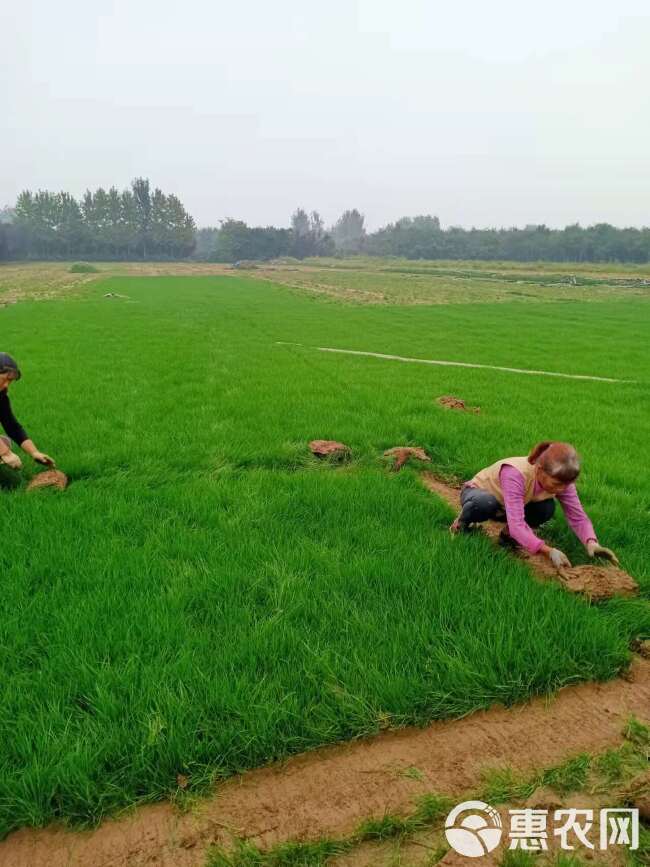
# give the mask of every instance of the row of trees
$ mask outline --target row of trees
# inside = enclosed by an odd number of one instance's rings
[[[222,222],[220,228],[206,228],[198,231],[195,257],[220,262],[234,262],[242,260],[260,260],[289,256],[301,259],[310,256],[331,256],[337,254],[354,254],[362,251],[366,236],[363,216],[356,210],[346,211],[329,230],[317,210],[310,213],[299,207],[291,216],[290,228],[262,227],[249,227],[245,222],[231,219]]]
[[[292,215],[290,229],[251,227],[240,221],[229,220],[222,223],[220,228],[201,230],[198,235],[196,257],[226,262],[266,259],[282,256],[297,257],[365,254],[372,256],[392,256],[413,259],[451,259],[580,262],[650,262],[650,228],[619,228],[603,223],[584,228],[576,223],[558,231],[543,225],[531,225],[521,229],[465,229],[458,227],[442,228],[438,218],[430,215],[403,218],[372,233],[366,233],[363,215],[356,209],[346,211],[332,227],[326,230],[317,212],[307,213],[300,208]]]
[[[118,188],[87,190],[79,202],[67,192],[25,191],[20,194],[14,209],[4,209],[0,223],[0,258],[25,258],[54,259],[58,258],[119,259],[186,258],[194,251],[196,225],[176,195],[163,193],[158,187],[152,191],[148,179],[136,178],[128,189],[119,192]]]
[[[458,259],[581,262],[626,262],[643,263],[650,262],[650,227],[619,229],[609,224],[602,223],[584,228],[577,224],[570,225],[560,230],[551,229],[544,225],[529,225],[522,229],[465,229],[457,227],[442,229],[438,218],[427,215],[401,219],[368,236],[365,251],[368,255],[405,257],[411,259]]]
[[[328,229],[318,212],[298,208],[291,217],[289,228],[251,227],[241,220],[227,219],[217,228],[198,229],[178,198],[157,188],[151,191],[148,179],[136,178],[129,189],[119,192],[115,187],[86,192],[79,202],[68,193],[22,192],[14,208],[0,211],[0,258],[69,258],[110,259],[195,258],[213,261],[265,260],[285,256],[295,257],[349,255],[393,256],[414,259],[458,259],[578,262],[582,261],[650,263],[650,227],[619,229],[605,222],[584,228],[577,224],[558,230],[539,225],[504,229],[442,228],[437,216],[404,217],[368,235],[363,216],[357,209],[348,210]]]

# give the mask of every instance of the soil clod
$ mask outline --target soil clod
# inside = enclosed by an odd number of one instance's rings
[[[620,568],[611,566],[597,566],[588,564],[565,569],[560,572],[560,577],[566,587],[573,592],[584,594],[593,599],[607,599],[617,595],[629,596],[634,595],[638,592],[638,586],[635,580]]]
[[[472,407],[466,405],[465,401],[458,397],[446,395],[447,396],[441,396],[437,399],[437,403],[445,408],[463,411],[478,414],[480,413],[480,407],[476,406]]]
[[[27,487],[28,491],[45,487],[55,487],[64,491],[68,484],[68,477],[62,472],[58,470],[48,470],[38,474],[32,478]]]
[[[551,811],[562,808],[565,806],[562,800],[556,792],[548,787],[540,787],[534,791],[532,795],[526,800],[524,806],[529,809]]]
[[[646,659],[650,659],[650,640],[635,639],[631,644],[631,649],[642,657]]]
[[[645,822],[650,822],[650,770],[633,780],[625,794],[625,802],[638,809],[640,819]]]
[[[393,470],[398,472],[406,462],[413,458],[417,460],[429,462],[431,460],[427,453],[422,448],[416,447],[408,447],[404,446],[391,448],[384,452],[384,457],[394,457]]]
[[[313,454],[320,458],[327,458],[340,461],[349,459],[351,452],[349,447],[342,443],[337,441],[323,440],[314,440],[309,443],[309,448]]]

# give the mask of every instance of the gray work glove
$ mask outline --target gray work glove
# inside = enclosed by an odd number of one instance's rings
[[[561,570],[565,568],[571,568],[571,564],[567,556],[560,550],[556,548],[551,548],[548,553],[548,557],[553,565],[557,570]]]
[[[586,545],[586,549],[589,557],[593,558],[598,556],[607,559],[615,565],[619,565],[619,561],[614,552],[610,549],[600,545],[596,540],[589,540]]]
[[[9,451],[0,456],[0,461],[9,467],[15,470],[20,470],[22,467],[22,463],[19,457],[14,452]]]

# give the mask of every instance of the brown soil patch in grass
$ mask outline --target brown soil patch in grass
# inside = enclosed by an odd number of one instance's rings
[[[499,846],[493,851],[474,859],[462,856],[448,847],[442,823],[436,823],[433,827],[403,839],[398,838],[378,843],[366,843],[345,855],[333,858],[326,863],[332,867],[434,867],[466,867],[473,862],[485,867],[502,867],[508,848],[508,839],[504,836]],[[593,863],[599,867],[627,867],[629,849],[624,846],[612,846],[602,852],[598,847],[595,852],[580,844],[574,834],[568,834],[568,841],[574,847],[573,851],[562,850],[560,837],[553,834],[553,813],[555,809],[593,810],[594,823],[589,832],[589,838],[597,847],[600,836],[600,809],[613,807],[611,794],[592,794],[583,792],[562,796],[548,790],[540,790],[525,801],[511,801],[500,804],[496,807],[501,817],[505,833],[509,831],[509,809],[549,810],[549,818],[547,842],[548,849],[535,854],[535,867],[556,867],[558,855],[572,856],[581,864]]]
[[[643,640],[637,639],[632,643],[631,648],[633,650],[641,656],[646,659],[650,659],[650,640]]]
[[[606,599],[616,595],[632,596],[638,592],[638,586],[635,580],[621,569],[613,566],[600,566],[588,564],[562,570],[560,577],[566,588],[572,592],[585,594],[593,599]]]
[[[556,570],[546,557],[540,554],[533,554],[518,548],[513,551],[513,555],[526,562],[536,576],[545,580],[551,579],[560,582],[571,592],[580,593],[592,599],[606,599],[618,595],[630,596],[638,593],[638,586],[635,580],[622,570],[612,566],[585,565],[573,567],[560,573]],[[460,486],[450,484],[438,478],[432,472],[424,472],[422,478],[426,487],[449,503],[455,511],[460,511]],[[480,525],[482,531],[497,544],[504,524],[487,520]]]
[[[555,273],[558,267],[556,263],[551,273],[541,272],[537,275],[528,268],[515,281],[509,269],[491,267],[485,262],[482,268],[475,263],[395,262],[391,260],[363,257],[345,262],[321,259],[290,263],[281,260],[261,263],[241,263],[238,272],[304,293],[316,294],[345,303],[384,305],[430,305],[454,303],[523,303],[534,301],[578,300],[582,301],[605,300],[614,296],[627,297],[648,297],[650,284],[646,284],[630,271],[630,285],[617,279],[610,286],[603,276],[586,286],[579,279],[576,286],[567,273]]]
[[[480,414],[480,407],[468,407],[462,399],[452,396],[442,396],[437,399],[438,404],[448,409],[464,411],[476,414]]]
[[[524,774],[555,765],[577,754],[599,752],[621,744],[621,734],[631,715],[650,723],[650,661],[636,660],[633,682],[618,679],[604,683],[589,683],[563,688],[552,701],[539,697],[510,710],[499,706],[456,720],[436,722],[426,728],[385,732],[375,737],[310,752],[281,763],[238,776],[217,787],[213,796],[184,814],[168,803],[142,807],[123,819],[107,821],[96,830],[77,833],[57,828],[25,829],[11,834],[0,846],[0,864],[15,867],[142,867],[154,864],[158,867],[203,867],[210,845],[230,846],[234,838],[244,838],[264,848],[289,840],[315,840],[325,836],[341,838],[353,832],[363,819],[410,811],[414,799],[433,790],[455,798],[478,788],[487,769],[509,766]]]
[[[24,300],[44,300],[64,295],[69,297],[79,294],[81,288],[86,284],[114,276],[201,276],[229,274],[233,275],[237,273],[229,266],[215,263],[183,262],[126,262],[92,263],[97,270],[93,273],[70,273],[72,262],[38,262],[36,263],[4,263],[0,265],[0,308]]]
[[[638,809],[641,820],[650,824],[650,769],[632,781],[625,793],[625,802]]]
[[[54,487],[64,491],[68,484],[68,477],[62,472],[58,470],[49,470],[38,474],[31,479],[27,487],[27,491],[49,487]]]
[[[223,275],[237,276],[237,272],[231,265],[219,263],[195,262],[138,262],[94,263],[102,272],[99,278],[113,275],[138,276],[200,276]]]
[[[399,471],[405,463],[412,458],[420,461],[429,462],[431,459],[423,449],[418,447],[396,447],[389,449],[384,452],[384,457],[392,457],[394,460],[392,470]]]
[[[344,444],[337,441],[321,440],[314,440],[309,443],[309,448],[314,455],[320,458],[326,458],[332,460],[345,460],[350,457],[351,451],[349,447]]]

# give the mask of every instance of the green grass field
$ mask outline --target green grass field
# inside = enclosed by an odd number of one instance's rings
[[[4,527],[0,558],[3,588],[0,621],[0,833],[61,818],[86,823],[129,803],[175,795],[180,772],[198,792],[222,776],[318,745],[398,725],[460,715],[498,701],[508,703],[579,680],[610,678],[629,662],[629,638],[650,635],[650,569],[647,562],[650,444],[647,436],[649,308],[645,297],[614,296],[591,305],[572,300],[402,306],[344,304],[248,277],[110,277],[76,288],[73,297],[21,302],[0,310],[2,347],[20,360],[24,379],[11,389],[15,412],[40,447],[54,456],[73,481],[66,493],[2,489]],[[525,454],[536,441],[551,438],[571,440],[585,457],[580,493],[604,544],[614,547],[641,587],[641,598],[591,606],[554,585],[537,583],[520,564],[479,536],[450,538],[448,507],[423,488],[414,469],[390,475],[380,457],[385,448],[409,443],[426,447],[438,471],[463,477],[506,454]],[[620,378],[634,382],[607,383],[413,364],[319,352],[320,346]],[[353,449],[353,461],[341,468],[320,465],[307,451],[310,438],[339,438]],[[558,514],[545,533],[577,562],[586,557]],[[455,394],[482,408],[480,416],[444,411],[434,401],[440,394]],[[128,298],[103,298],[110,290]]]

